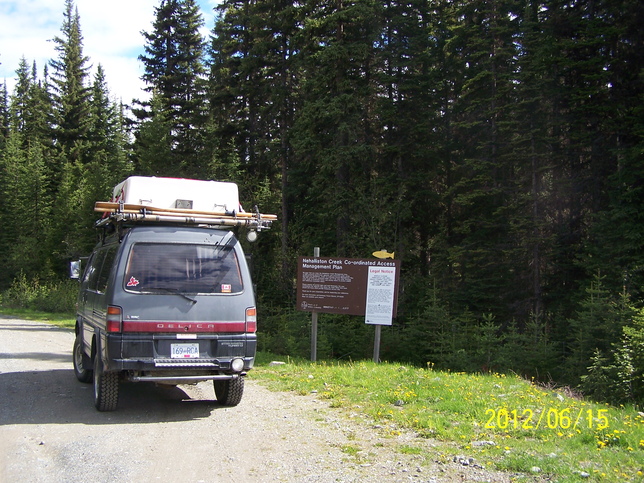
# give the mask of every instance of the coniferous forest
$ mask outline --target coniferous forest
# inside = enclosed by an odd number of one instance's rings
[[[90,75],[91,60],[83,52],[82,22],[72,0],[66,0],[54,58],[44,67],[24,59],[17,68],[18,81],[12,92],[0,88],[0,251],[3,261],[0,283],[4,304],[26,287],[58,287],[66,277],[68,261],[88,254],[95,242],[93,202],[109,199],[112,187],[129,175],[171,176],[236,181],[244,204],[279,216],[279,221],[251,247],[260,316],[261,349],[307,357],[310,314],[295,310],[296,259],[320,247],[323,256],[368,258],[374,250],[387,249],[403,262],[397,317],[392,326],[383,328],[381,358],[460,371],[513,371],[542,380],[577,386],[588,395],[612,401],[644,401],[644,29],[644,3],[636,0],[225,0],[217,7],[215,25],[206,25],[194,0],[161,0],[150,16],[154,21],[141,38],[147,98],[126,104],[113,102],[102,68]],[[359,317],[320,314],[319,356],[346,359],[370,358],[374,331]]]

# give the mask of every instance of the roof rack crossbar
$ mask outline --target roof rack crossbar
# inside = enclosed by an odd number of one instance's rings
[[[158,208],[145,205],[137,205],[108,202],[96,202],[94,210],[104,213],[104,217],[96,222],[96,227],[104,226],[111,221],[138,221],[164,223],[174,223],[219,226],[242,226],[259,231],[270,228],[272,222],[277,219],[276,215],[261,214],[257,208],[255,213],[248,213],[242,212],[238,213],[210,212],[185,209],[172,209]]]

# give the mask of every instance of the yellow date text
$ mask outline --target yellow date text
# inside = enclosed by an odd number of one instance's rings
[[[580,429],[585,428],[599,430],[607,429],[609,425],[607,409],[565,408],[546,407],[534,409],[510,409],[503,407],[485,410],[486,418],[485,429],[513,429],[534,430],[543,429]]]

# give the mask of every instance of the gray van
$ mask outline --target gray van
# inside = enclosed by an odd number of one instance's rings
[[[118,402],[120,380],[140,382],[146,381],[172,385],[212,380],[218,404],[235,407],[241,400],[244,388],[244,376],[253,367],[256,349],[256,330],[257,324],[255,298],[247,261],[240,244],[232,231],[213,226],[178,223],[145,223],[145,212],[142,222],[102,222],[105,234],[89,258],[81,276],[73,352],[74,373],[80,382],[93,382],[94,404],[99,411],[115,410]]]

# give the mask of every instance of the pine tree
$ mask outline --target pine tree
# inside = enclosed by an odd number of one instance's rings
[[[644,402],[644,310],[639,310],[634,315],[631,322],[623,327],[623,333],[620,341],[615,346],[615,357],[617,369],[617,379],[615,383],[628,400],[640,405]]]
[[[599,350],[595,351],[585,374],[581,376],[581,387],[585,395],[600,401],[604,401],[615,404],[633,403],[639,405],[644,401],[644,310],[628,306],[629,320],[623,327],[620,339],[613,343],[610,353],[603,353]]]
[[[78,213],[77,217],[81,222],[80,232],[75,240],[75,246],[74,251],[80,254],[89,252],[95,242],[95,234],[90,230],[81,228],[91,226],[96,218],[96,214],[93,210],[96,201],[110,199],[112,188],[126,177],[128,172],[128,147],[123,122],[123,118],[120,107],[111,101],[102,66],[99,64],[91,89],[92,93],[89,112],[88,145],[92,148],[88,151],[81,175],[79,190],[80,205],[77,209]]]
[[[602,8],[600,18],[594,21],[604,24],[603,47],[604,66],[601,79],[606,81],[603,110],[600,114],[602,121],[601,138],[612,164],[610,171],[604,178],[606,202],[595,219],[585,250],[587,254],[583,261],[584,266],[590,274],[600,269],[607,277],[606,283],[614,291],[620,290],[623,285],[634,300],[640,300],[644,294],[644,191],[644,167],[642,161],[644,154],[644,80],[641,75],[644,64],[644,43],[639,26],[644,20],[644,13],[640,2],[628,0],[617,4],[610,2],[600,2],[597,8]]]
[[[30,70],[24,57],[17,71],[18,80],[8,109],[6,147],[3,158],[3,175],[0,181],[0,219],[4,228],[0,237],[0,245],[7,257],[7,264],[1,285],[6,285],[20,272],[31,277],[39,275],[48,278],[50,218],[54,187],[51,174],[52,141],[51,136],[51,103],[46,89],[37,77],[35,62]]]
[[[508,128],[509,118],[508,114],[515,102],[515,60],[519,51],[515,41],[518,27],[516,21],[516,5],[512,2],[464,2],[455,13],[461,19],[452,32],[453,38],[448,46],[450,54],[460,60],[463,83],[452,109],[454,142],[457,146],[450,185],[450,233],[446,243],[454,281],[453,299],[457,305],[467,305],[476,313],[491,311],[504,318],[516,295],[516,287],[513,275],[515,266],[510,235],[511,224],[515,217],[513,199],[516,188],[514,177],[518,160],[508,155],[506,147],[514,132]]]
[[[581,375],[585,373],[593,355],[596,351],[605,356],[612,350],[612,344],[619,340],[623,326],[627,324],[633,314],[627,296],[618,298],[609,292],[604,284],[604,278],[597,273],[594,279],[586,290],[586,297],[582,302],[576,316],[569,321],[569,344],[570,352],[566,366],[571,381],[578,382]]]
[[[271,285],[284,294],[292,293],[289,252],[289,222],[292,215],[291,198],[289,194],[289,178],[293,157],[290,132],[297,107],[297,72],[295,64],[298,49],[296,41],[298,10],[291,0],[272,0],[263,2],[245,1],[225,1],[218,6],[219,18],[213,30],[209,66],[210,81],[209,96],[210,118],[208,126],[212,171],[224,177],[234,174],[250,206],[257,204],[263,209],[281,213],[279,222],[282,230],[267,234],[264,240],[271,238],[268,248],[259,258],[268,266],[281,266],[281,273]],[[277,253],[269,247],[281,242],[281,252]],[[263,275],[271,270],[259,270]]]
[[[52,134],[53,130],[53,114],[52,101],[48,91],[46,81],[38,81],[36,64],[34,63],[30,71],[24,58],[20,62],[17,72],[18,81],[11,97],[11,104],[9,124],[14,131],[21,133],[25,148],[36,143],[41,145],[44,156],[50,156],[53,148]],[[45,68],[45,76],[47,72]]]
[[[92,147],[92,159],[103,158],[104,180],[98,194],[113,186],[124,174],[128,169],[128,135],[125,129],[123,118],[123,107],[111,101],[109,91],[102,66],[99,64],[92,87],[92,94],[90,110],[90,132],[89,137]]]
[[[375,43],[379,35],[382,15],[379,2],[368,0],[345,1],[338,0],[333,2],[310,2],[303,7],[303,42],[298,63],[303,76],[301,91],[302,106],[297,112],[292,137],[297,161],[294,165],[293,175],[303,189],[296,197],[306,203],[302,208],[303,216],[315,213],[316,217],[302,218],[302,228],[307,229],[306,224],[312,222],[311,230],[321,226],[327,229],[316,231],[316,239],[309,238],[310,242],[319,244],[325,252],[349,256],[362,252],[364,243],[360,236],[369,233],[359,209],[351,211],[350,206],[366,206],[369,201],[369,184],[375,153],[372,110]]]
[[[8,95],[6,83],[5,81],[0,87],[0,154],[4,148],[7,138],[9,134],[9,110]]]
[[[86,147],[90,118],[89,114],[91,90],[87,85],[87,79],[89,74],[88,59],[83,53],[83,40],[80,23],[80,18],[72,0],[66,0],[65,5],[64,20],[61,29],[62,36],[54,38],[59,59],[51,60],[53,96],[56,114],[56,126],[54,135],[59,149],[68,162],[85,162]]]
[[[146,84],[146,91],[152,93],[158,97],[164,116],[172,122],[172,150],[174,157],[172,171],[163,174],[197,177],[205,170],[205,165],[202,130],[205,124],[205,87],[204,42],[199,30],[203,25],[203,18],[194,0],[162,0],[160,6],[155,9],[155,19],[152,32],[143,32],[146,41],[145,54],[138,57],[144,64],[145,71],[142,78]],[[134,112],[140,120],[149,119],[153,114],[148,105]]]
[[[24,132],[25,127],[28,123],[28,100],[33,80],[29,71],[26,59],[23,57],[20,61],[18,69],[16,71],[17,81],[15,86],[11,104],[11,114],[13,129],[20,132]]]
[[[262,151],[259,147],[265,134],[270,131],[264,129],[267,123],[274,122],[274,117],[262,121],[260,115],[271,96],[263,98],[260,93],[266,89],[266,82],[261,73],[268,67],[258,52],[265,21],[259,14],[257,2],[244,0],[224,1],[217,7],[220,16],[213,29],[210,50],[211,59],[209,65],[210,84],[209,97],[211,121],[209,127],[213,135],[214,142],[210,146],[214,159],[220,166],[221,170],[226,171],[225,164],[234,164],[238,159],[246,172],[261,176],[259,166],[263,163],[257,159],[262,156]],[[240,180],[243,185],[246,180]]]
[[[52,69],[51,86],[55,117],[55,124],[53,132],[57,153],[50,157],[52,180],[56,189],[52,219],[52,228],[48,239],[53,269],[59,273],[65,273],[69,259],[87,253],[88,247],[88,230],[87,220],[91,213],[87,213],[88,188],[85,176],[87,168],[92,162],[93,150],[91,132],[93,119],[92,112],[92,88],[88,85],[89,67],[86,65],[89,59],[83,54],[83,40],[78,12],[72,0],[66,0],[63,23],[61,28],[62,36],[54,38],[58,58],[50,62]]]
[[[48,277],[49,253],[46,237],[49,232],[51,209],[51,200],[48,194],[48,173],[45,163],[42,146],[38,143],[32,143],[26,147],[22,139],[24,135],[18,131],[12,131],[9,136],[6,149],[1,162],[3,177],[0,181],[2,208],[0,218],[5,228],[0,236],[0,242],[5,258],[5,267],[0,284],[6,286],[20,271],[29,278],[37,276]]]
[[[149,105],[150,117],[139,124],[136,141],[137,161],[137,172],[142,175],[163,176],[176,172],[176,166],[173,165],[175,160],[172,149],[173,144],[172,135],[172,122],[163,108],[163,104],[160,97],[154,91]]]

